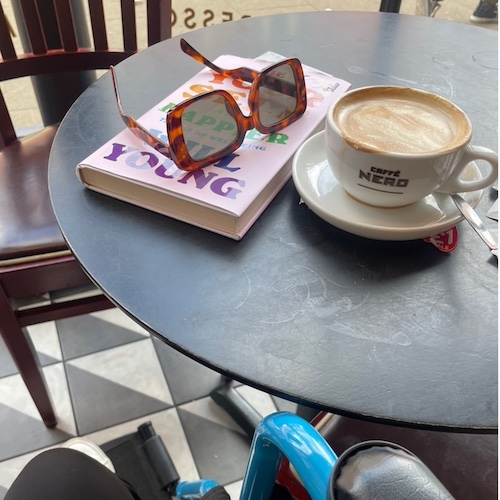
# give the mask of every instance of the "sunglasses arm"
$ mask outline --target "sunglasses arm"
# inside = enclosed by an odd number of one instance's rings
[[[244,67],[233,69],[225,69],[218,66],[206,58],[190,45],[185,39],[181,38],[180,42],[181,48],[185,53],[197,61],[213,70],[221,75],[237,79],[252,83],[259,73],[260,72]]]
[[[221,68],[206,58],[188,43],[185,39],[181,38],[180,42],[181,48],[185,53],[197,61],[213,70],[221,75],[237,79],[248,82],[253,82],[260,72],[245,67],[242,67],[234,69],[227,69]],[[296,96],[296,86],[281,80],[279,84],[287,95]],[[261,85],[271,89],[276,88],[273,77],[270,76],[262,80]]]
[[[168,158],[171,158],[171,155],[169,145],[153,135],[144,127],[129,115],[125,113],[122,107],[115,70],[113,66],[110,66],[110,71],[112,76],[113,86],[119,113],[122,119],[125,124],[135,136],[147,143],[148,145]]]

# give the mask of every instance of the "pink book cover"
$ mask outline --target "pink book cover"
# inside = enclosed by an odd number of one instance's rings
[[[291,171],[289,160],[301,144],[314,132],[322,127],[328,107],[348,89],[350,84],[318,70],[303,65],[307,94],[307,108],[305,114],[296,122],[279,132],[263,135],[254,129],[247,132],[242,146],[231,155],[211,166],[196,172],[188,173],[177,168],[174,163],[139,139],[130,130],[125,129],[77,165],[77,174],[81,182],[89,188],[106,194],[237,239],[242,237],[290,177]],[[174,105],[194,95],[216,89],[226,89],[233,95],[245,115],[250,114],[247,103],[250,84],[220,75],[205,68],[137,120],[155,135],[167,142],[165,121],[166,111]],[[161,206],[148,202],[148,197],[126,194],[86,181],[85,169],[91,169],[106,173],[113,179],[125,179],[137,186],[144,186],[154,191],[161,191],[168,196]],[[195,210],[189,214],[176,212],[174,200],[183,200],[235,218],[241,218],[250,207],[253,213],[242,221],[242,226],[236,229],[218,228],[215,216],[211,221],[197,219]],[[224,68],[235,68],[244,66],[259,70],[284,57],[268,52],[256,59],[246,59],[229,55],[220,56],[214,63]],[[255,201],[260,195],[259,204],[255,208]]]

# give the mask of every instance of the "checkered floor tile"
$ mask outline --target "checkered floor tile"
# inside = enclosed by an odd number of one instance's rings
[[[3,343],[0,338],[0,486],[0,500],[26,463],[43,450],[57,446],[74,436],[85,436],[100,445],[136,431],[139,425],[150,420],[167,447],[182,480],[210,477],[226,487],[234,499],[238,497],[249,449],[249,439],[240,427],[208,395],[222,380],[220,375],[184,356],[145,332],[118,309],[106,311],[30,327],[29,332],[40,358],[60,421],[54,430],[45,427]],[[296,406],[245,386],[236,386],[236,390],[263,416],[279,409],[294,411]]]

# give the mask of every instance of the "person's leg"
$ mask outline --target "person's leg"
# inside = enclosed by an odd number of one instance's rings
[[[80,452],[71,449],[59,448],[44,452],[32,459],[21,472],[5,496],[5,500],[37,500],[44,498],[56,500],[140,500],[136,493],[123,481],[115,474],[92,458]]]
[[[470,18],[472,22],[481,23],[494,23],[498,22],[497,0],[480,0],[480,1],[476,9]]]

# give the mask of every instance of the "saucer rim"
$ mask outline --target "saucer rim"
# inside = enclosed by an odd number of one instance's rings
[[[356,222],[356,218],[349,218],[338,216],[334,211],[328,210],[320,204],[320,198],[311,194],[302,183],[299,168],[305,168],[307,163],[301,157],[310,144],[321,139],[326,130],[321,130],[308,138],[299,148],[294,155],[292,165],[292,177],[296,188],[303,202],[317,215],[331,225],[352,234],[370,239],[386,241],[403,241],[416,240],[430,237],[445,231],[455,226],[465,218],[453,203],[454,212],[443,211],[444,220],[419,226],[396,227],[380,225],[374,225],[363,222]],[[474,208],[479,204],[483,194],[483,190],[477,190],[465,193],[469,197],[475,194],[474,199],[468,199],[469,204]],[[328,163],[324,146],[315,154],[321,156],[321,162],[315,161],[314,165]],[[427,196],[450,196],[444,193],[433,193]],[[480,176],[480,172],[475,162],[471,163]],[[353,203],[368,206],[353,198]],[[374,206],[377,210],[384,208]]]

